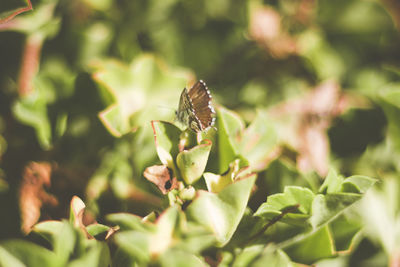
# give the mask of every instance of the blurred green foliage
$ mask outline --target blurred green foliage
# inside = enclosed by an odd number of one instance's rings
[[[299,263],[323,266],[387,266],[399,262],[400,121],[400,7],[392,0],[352,0],[348,1],[308,0],[245,1],[211,0],[191,1],[63,0],[3,1],[0,8],[0,211],[2,215],[0,231],[0,266],[72,266],[91,265],[139,266],[151,264],[166,266],[248,266],[252,265],[295,266]],[[217,112],[215,128],[197,135],[173,124],[180,92],[202,78],[210,89]],[[27,237],[26,225],[34,229]],[[42,164],[51,164],[50,171]]]

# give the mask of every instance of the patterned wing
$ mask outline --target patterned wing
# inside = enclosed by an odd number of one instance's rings
[[[189,127],[196,132],[205,130],[213,125],[215,120],[214,116],[215,112],[211,104],[212,97],[205,83],[201,79],[189,90],[188,94],[193,114],[189,114]]]
[[[181,94],[179,104],[178,109],[176,113],[176,117],[178,121],[185,125],[188,125],[189,123],[189,116],[192,112],[192,107],[191,102],[189,97],[188,92],[186,88],[185,87]]]

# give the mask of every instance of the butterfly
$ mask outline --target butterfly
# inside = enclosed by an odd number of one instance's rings
[[[188,91],[185,87],[181,94],[178,109],[176,112],[176,118],[179,122],[183,124],[195,132],[200,132],[204,131],[213,126],[215,119],[215,111],[211,104],[212,97],[205,82],[199,79]]]

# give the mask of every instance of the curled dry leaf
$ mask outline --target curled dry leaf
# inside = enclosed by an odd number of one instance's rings
[[[89,234],[84,224],[83,223],[83,218],[86,206],[82,200],[78,197],[77,196],[73,196],[71,200],[70,207],[71,211],[70,220],[72,220],[74,226],[81,229],[84,233],[88,239],[94,239],[94,237]]]
[[[73,197],[70,204],[71,214],[74,226],[77,227],[85,226],[83,224],[83,218],[84,210],[86,206],[82,200],[78,197],[77,196],[73,196]]]
[[[21,218],[21,228],[24,233],[29,233],[33,225],[39,220],[41,212],[40,211],[41,207],[45,204],[56,206],[58,203],[57,199],[52,195],[48,193],[44,190],[44,187],[50,187],[51,173],[52,168],[50,164],[45,162],[31,162],[25,167],[21,184],[19,190],[19,202]]]
[[[164,165],[155,165],[150,167],[149,167],[144,171],[144,175],[146,179],[147,179],[153,183],[160,189],[163,194],[167,194],[170,191],[179,187],[179,184],[176,178],[177,177],[173,177],[173,173],[171,169]]]

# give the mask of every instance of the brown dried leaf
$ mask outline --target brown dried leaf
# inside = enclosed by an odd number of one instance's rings
[[[329,152],[330,154],[329,141],[326,132],[331,123],[333,117],[338,115],[337,112],[340,102],[340,89],[338,84],[335,81],[331,80],[325,82],[318,86],[308,95],[304,98],[300,100],[302,108],[301,115],[301,123],[298,130],[299,136],[299,150],[298,165],[301,170],[306,171],[314,170],[323,177],[328,173],[329,165]]]
[[[106,240],[110,238],[112,236],[118,231],[120,230],[120,228],[117,224],[117,226],[111,227],[110,228],[108,231],[106,236],[105,239]]]
[[[179,184],[176,178],[177,177],[172,177],[173,173],[171,169],[164,165],[155,165],[150,167],[149,167],[144,171],[144,175],[146,179],[147,179],[153,183],[160,189],[163,194],[167,194],[170,191],[179,187]]]
[[[297,159],[297,163],[300,170],[305,171],[315,170],[319,174],[323,177],[328,173],[329,167],[329,143],[328,138],[326,134],[326,128],[322,127],[315,127],[311,125],[306,126],[301,128],[299,133],[299,137],[301,141],[299,149],[300,153]]]
[[[70,218],[72,221],[75,227],[80,228],[85,234],[88,239],[94,239],[94,237],[89,234],[87,230],[85,225],[83,223],[83,218],[86,206],[82,200],[78,197],[77,196],[73,196],[71,200],[70,207],[71,211]]]
[[[332,80],[328,80],[315,88],[310,95],[303,100],[304,112],[308,112],[322,116],[325,115],[331,115],[337,107],[340,95],[340,91],[339,86],[336,82]]]
[[[271,110],[271,115],[276,117],[287,116],[293,119],[290,126],[285,131],[295,133],[295,136],[291,138],[289,142],[299,153],[297,159],[298,168],[303,171],[309,171],[314,170],[323,177],[327,174],[329,166],[329,142],[326,131],[331,124],[332,119],[341,114],[346,109],[350,102],[347,96],[341,93],[339,86],[336,81],[330,80],[321,84],[309,93],[298,98],[279,105]]]
[[[21,228],[23,232],[27,234],[31,231],[31,227],[39,220],[41,214],[40,209],[45,203],[55,207],[58,203],[57,199],[52,195],[48,193],[44,190],[44,186],[49,187],[51,179],[51,172],[52,168],[50,164],[45,162],[31,162],[25,167],[21,184],[19,190],[19,200],[21,219]]]
[[[84,210],[86,206],[82,200],[78,197],[77,196],[73,196],[73,197],[70,204],[71,214],[73,221],[74,226],[77,227],[83,226],[83,216]]]
[[[250,37],[256,41],[260,45],[264,47],[274,56],[278,58],[283,58],[289,55],[297,52],[296,42],[289,34],[282,29],[281,24],[281,18],[279,13],[273,9],[266,6],[258,7],[252,9],[249,26],[249,31]]]

